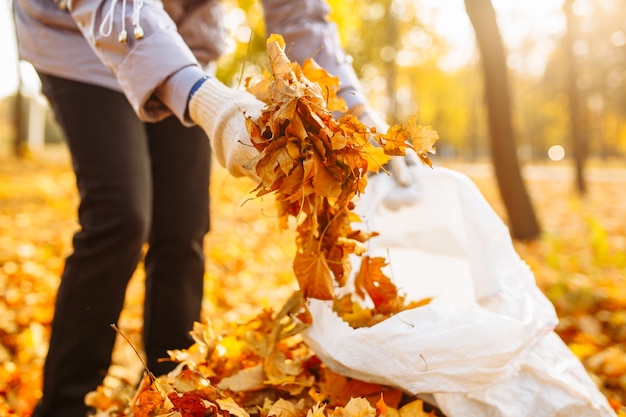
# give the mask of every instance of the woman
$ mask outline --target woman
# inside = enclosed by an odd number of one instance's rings
[[[67,138],[80,196],[79,215],[80,229],[73,238],[73,252],[67,259],[58,292],[49,350],[44,367],[43,397],[35,409],[34,417],[76,417],[85,415],[84,395],[99,386],[109,366],[115,335],[109,324],[116,323],[122,308],[126,286],[142,256],[145,242],[146,287],[143,336],[148,366],[157,376],[171,370],[171,364],[157,362],[167,355],[166,350],[184,348],[192,344],[188,332],[200,317],[204,270],[203,239],[208,230],[210,153],[235,176],[250,175],[249,162],[254,156],[245,125],[246,117],[257,117],[264,105],[249,93],[228,88],[211,76],[210,64],[223,52],[224,38],[220,5],[214,0],[92,0],[15,0],[14,9],[20,57],[32,63],[40,75],[43,90]],[[264,4],[268,33],[282,33],[297,59],[313,56],[342,80],[341,96],[371,124],[376,123],[363,98],[353,70],[339,44],[335,27],[326,20],[327,7],[323,0],[292,1],[266,0]],[[392,170],[402,185],[412,182],[403,160],[394,160]]]

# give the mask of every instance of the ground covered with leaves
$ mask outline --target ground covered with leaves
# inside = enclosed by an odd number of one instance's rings
[[[601,168],[591,167],[589,171],[589,194],[583,199],[571,191],[573,182],[570,168],[555,166],[527,166],[525,176],[544,230],[542,240],[530,243],[515,242],[517,249],[533,270],[540,286],[556,306],[560,319],[557,331],[583,363],[620,415],[626,416],[626,225],[623,218],[626,202],[621,192],[626,182],[626,168],[605,166]],[[65,149],[61,147],[21,161],[5,158],[0,165],[0,285],[4,290],[0,296],[0,415],[28,416],[40,393],[41,371],[46,349],[56,289],[64,258],[71,249],[71,234],[77,227],[75,220],[77,198],[73,176]],[[291,269],[295,249],[294,231],[277,229],[276,209],[272,198],[249,200],[253,185],[246,180],[237,180],[215,168],[212,185],[213,230],[206,239],[207,267],[204,311],[217,333],[232,333],[232,323],[252,322],[265,310],[279,311],[298,286]],[[130,285],[125,308],[119,325],[132,344],[140,348],[141,312],[143,275],[140,267]],[[505,214],[488,164],[447,164],[471,176],[501,217]],[[111,374],[118,379],[138,379],[141,364],[127,342],[119,339]],[[344,385],[334,396],[346,400],[364,388]]]

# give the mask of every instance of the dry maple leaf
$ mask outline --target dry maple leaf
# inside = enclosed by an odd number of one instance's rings
[[[334,289],[332,283],[332,279],[327,262],[319,253],[305,253],[297,252],[294,261],[294,271],[299,283],[303,294],[305,298],[329,299],[333,299]]]
[[[403,155],[408,143],[423,162],[432,167],[432,163],[428,157],[428,153],[435,153],[434,143],[439,139],[437,132],[430,127],[420,125],[418,121],[418,115],[411,115],[408,122],[409,123],[391,126],[384,135],[378,137],[381,145],[387,154],[394,155]]]

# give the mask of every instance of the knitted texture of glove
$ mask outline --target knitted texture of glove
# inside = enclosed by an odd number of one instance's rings
[[[252,145],[246,125],[246,118],[257,120],[265,104],[253,95],[245,91],[229,88],[214,78],[208,78],[193,94],[188,104],[190,118],[203,129],[209,138],[213,152],[219,164],[226,168],[230,174],[236,177],[247,176],[258,182],[255,167],[259,153]]]

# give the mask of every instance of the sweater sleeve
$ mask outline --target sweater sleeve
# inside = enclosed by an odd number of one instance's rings
[[[100,59],[116,77],[120,86],[138,115],[143,121],[158,121],[174,113],[180,118],[184,117],[185,98],[192,86],[202,75],[202,69],[194,55],[178,32],[175,24],[158,0],[72,0],[69,6],[71,15],[87,41]],[[174,97],[173,86],[180,91],[180,97]],[[133,31],[138,31],[136,37]]]
[[[300,1],[278,0],[262,0],[267,33],[270,34],[274,33],[282,35],[286,44],[286,52],[290,59],[297,61],[301,63],[308,58],[312,58],[331,74],[338,77],[340,81],[340,88],[338,95],[345,100],[350,109],[368,103],[361,90],[360,83],[351,63],[351,59],[345,52],[341,45],[337,30],[336,25],[328,20],[329,7],[324,0],[304,0]]]

